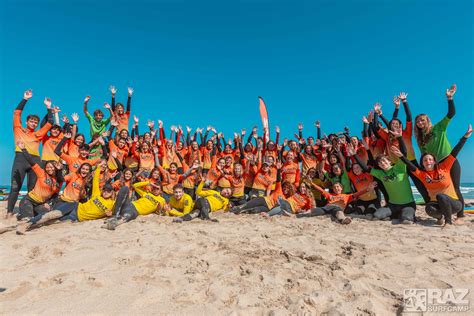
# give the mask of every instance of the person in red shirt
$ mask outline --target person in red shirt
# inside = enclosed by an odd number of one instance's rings
[[[46,98],[44,102],[48,110],[48,122],[38,130],[36,130],[40,121],[38,115],[28,115],[26,122],[26,128],[22,127],[21,117],[24,107],[29,99],[33,96],[32,90],[28,90],[24,92],[23,98],[14,111],[13,124],[14,139],[15,143],[21,142],[25,144],[25,148],[32,158],[35,163],[41,163],[39,151],[40,143],[52,126],[52,107],[51,100]],[[15,156],[12,167],[11,184],[11,190],[8,198],[7,215],[9,217],[13,216],[13,211],[18,198],[19,192],[23,184],[25,176],[28,175],[28,190],[32,190],[36,182],[36,176],[21,150],[17,145],[15,151]]]

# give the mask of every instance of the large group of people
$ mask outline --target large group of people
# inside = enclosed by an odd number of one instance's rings
[[[272,140],[270,128],[265,128],[259,133],[256,126],[248,133],[244,128],[228,140],[212,126],[193,129],[174,125],[166,130],[163,121],[147,120],[147,131],[139,132],[139,118],[131,115],[133,89],[129,88],[126,105],[116,101],[117,88],[110,86],[111,102],[105,105],[89,114],[89,96],[85,97],[83,110],[90,126],[78,128],[79,114],[59,115],[60,110],[48,97],[44,101],[48,113],[41,119],[36,115],[28,115],[24,126],[22,112],[33,95],[31,90],[25,91],[22,99],[14,111],[13,128],[16,147],[11,179],[11,191],[8,199],[7,216],[17,216],[18,222],[13,229],[19,234],[54,221],[80,221],[105,219],[102,227],[111,230],[140,216],[151,214],[174,217],[173,222],[186,222],[197,218],[218,222],[212,212],[227,211],[236,214],[260,214],[266,217],[277,216],[301,217],[330,216],[338,223],[349,224],[354,216],[371,220],[395,220],[402,224],[414,224],[416,206],[410,183],[410,178],[426,202],[426,213],[443,226],[463,223],[464,203],[460,190],[460,164],[456,158],[472,131],[471,125],[453,149],[447,139],[447,128],[455,113],[454,96],[457,88],[454,84],[446,92],[449,112],[440,122],[433,124],[427,114],[418,114],[413,120],[406,93],[393,97],[394,111],[390,117],[385,116],[378,102],[362,119],[362,133],[352,134],[347,127],[340,132],[322,133],[320,122],[315,122],[317,136],[303,135],[303,125],[299,123],[296,138],[280,140],[280,128],[275,128],[276,137]],[[18,197],[26,176],[28,192],[16,208]],[[406,122],[397,118],[401,106],[405,110]],[[413,137],[421,154],[419,161],[415,155]]]

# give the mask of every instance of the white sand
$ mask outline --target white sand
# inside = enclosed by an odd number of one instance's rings
[[[169,218],[150,215],[121,226],[115,231],[107,231],[100,228],[102,221],[55,224],[32,231],[23,237],[11,232],[0,235],[0,288],[6,288],[0,295],[0,314],[201,314],[280,315],[309,313],[314,314],[382,315],[393,314],[402,310],[403,288],[471,288],[471,301],[473,302],[474,215],[466,215],[466,225],[448,229],[439,228],[423,212],[419,211],[422,221],[417,225],[394,225],[389,222],[372,222],[356,219],[349,226],[342,226],[325,217],[303,219],[275,218],[268,220],[256,215],[217,214],[220,224],[198,221],[175,225]],[[0,224],[5,225],[5,202],[0,204]]]

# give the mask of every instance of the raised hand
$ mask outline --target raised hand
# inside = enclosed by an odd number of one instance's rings
[[[135,135],[133,140],[136,144],[137,143],[139,139],[137,135]]]
[[[192,129],[191,127],[187,126],[186,125],[186,129],[187,133],[190,133]],[[197,129],[196,130],[197,132]]]
[[[381,104],[377,102],[378,103],[375,103],[374,107],[374,111],[378,114],[380,115],[382,113],[381,109],[382,105]]]
[[[159,128],[163,128],[163,122],[160,120],[158,120],[158,124]]]
[[[398,97],[402,102],[406,102],[406,101],[408,94],[404,92],[400,92],[400,93]]]
[[[98,138],[99,142],[101,145],[105,145],[105,142],[103,138],[102,137],[102,136]]]
[[[288,142],[288,140],[289,139],[285,138],[283,144],[283,146],[287,146]]]
[[[394,96],[393,98],[393,102],[396,108],[398,109],[400,106],[400,101],[401,101],[399,96]]]
[[[318,120],[316,121],[315,122],[315,126],[316,128],[320,128],[320,121]]]
[[[106,102],[105,102],[103,107],[106,109],[110,110],[111,108],[111,106]]]
[[[54,165],[57,170],[62,170],[64,166],[61,162],[57,161],[56,162],[55,160]]]
[[[44,104],[46,105],[47,109],[52,109],[52,103],[51,99],[46,97],[44,100]]]
[[[29,100],[33,95],[33,93],[31,89],[29,89],[25,91],[23,97],[25,100]]]
[[[110,124],[115,127],[117,127],[119,124],[117,120],[115,119],[111,119]]]
[[[212,126],[208,125],[206,129],[208,131],[210,131],[212,128]]]
[[[84,100],[84,102],[86,105],[89,101],[91,97],[90,96],[86,96]]]
[[[147,124],[150,129],[153,129],[154,127],[154,121],[152,120],[148,120]]]
[[[282,162],[278,160],[276,163],[276,167],[279,171],[282,167]]]
[[[157,146],[153,146],[153,152],[154,154],[158,154],[159,152],[159,150]]]
[[[366,116],[362,116],[364,117],[362,119],[363,123],[368,124],[369,124],[369,122]]]
[[[67,115],[63,114],[61,118],[61,121],[66,124],[69,123],[69,119]]]
[[[72,138],[72,133],[68,132],[64,134],[64,136],[67,140],[68,139]]]
[[[212,129],[212,132],[217,133],[217,132],[216,128],[212,127],[211,131]],[[201,131],[202,133],[202,128]]]
[[[257,126],[254,126],[252,129],[252,133],[257,133]]]
[[[114,148],[114,150],[112,150],[111,154],[113,158],[117,158],[117,152]]]
[[[246,129],[244,128],[242,129],[241,130],[241,135],[244,136],[246,135]]]
[[[468,129],[466,133],[464,135],[465,138],[469,138],[471,135],[473,131],[472,126],[473,125],[469,124]]]
[[[134,92],[133,88],[129,87],[127,88],[128,92],[128,96],[132,96],[133,92]]]
[[[390,149],[391,153],[392,153],[396,156],[400,158],[400,157],[404,156],[403,155],[399,148],[395,146],[391,146]]]
[[[453,84],[450,88],[446,90],[446,95],[449,100],[452,100],[453,97],[456,92],[457,88],[456,84]]]
[[[172,125],[170,128],[171,131],[177,131],[177,130],[176,126]]]
[[[279,126],[275,126],[275,129],[276,133],[280,133],[280,127]]]
[[[104,137],[108,137],[110,135],[110,131],[106,131],[102,133],[101,136]]]
[[[109,87],[110,92],[114,97],[117,91],[116,87],[112,85]]]
[[[369,123],[373,121],[374,116],[374,112],[372,111],[373,110],[369,111],[367,118],[368,118]]]
[[[303,129],[303,125],[304,124],[300,123],[298,125],[298,130],[302,130]]]
[[[53,105],[51,109],[52,111],[52,113],[56,114],[54,113],[59,113],[61,111],[59,107],[54,105]]]
[[[137,124],[139,123],[139,119],[135,114],[133,118],[134,118],[134,123]]]

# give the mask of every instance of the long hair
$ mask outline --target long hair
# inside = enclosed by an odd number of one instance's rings
[[[428,115],[424,114],[420,114],[416,116],[414,129],[415,135],[416,140],[419,147],[420,148],[424,147],[427,144],[431,137],[431,131],[433,127],[432,123]],[[426,119],[427,123],[427,128],[423,129],[419,128],[416,124],[416,122],[420,117],[424,117]]]

